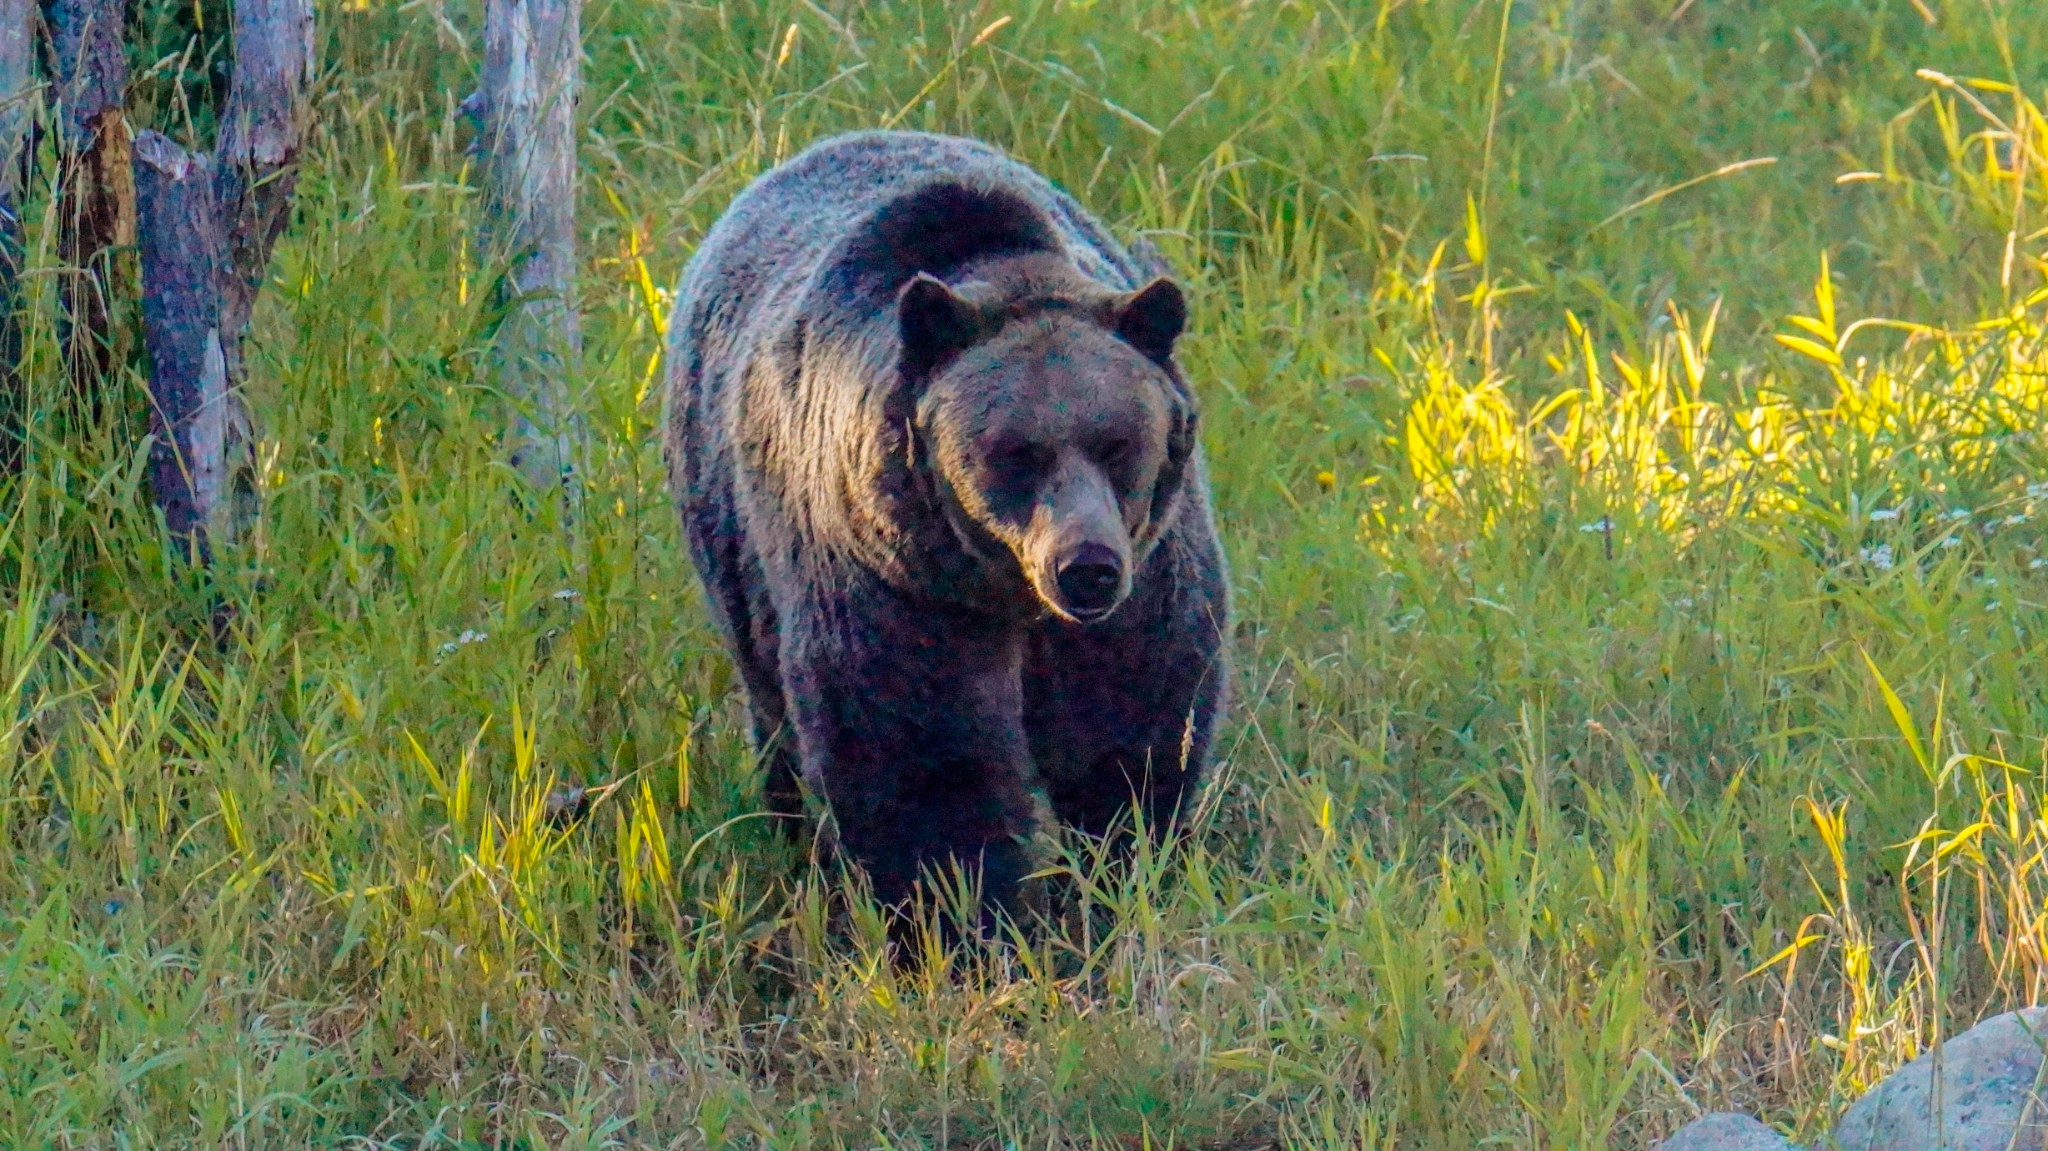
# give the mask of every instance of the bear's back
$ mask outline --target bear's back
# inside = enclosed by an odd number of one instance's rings
[[[1086,275],[1117,291],[1136,288],[1142,271],[1099,223],[1037,172],[977,140],[923,133],[873,130],[835,136],[812,146],[755,182],[732,203],[689,262],[678,303],[679,338],[741,346],[773,336],[799,315],[816,332],[854,334],[890,312],[897,289],[920,271],[939,275],[971,259],[1034,250],[1062,252]]]

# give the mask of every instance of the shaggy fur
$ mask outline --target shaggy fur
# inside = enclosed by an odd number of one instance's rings
[[[828,803],[841,848],[865,868],[881,898],[902,899],[924,870],[958,863],[977,870],[991,906],[1008,905],[1027,871],[1036,786],[1060,819],[1089,833],[1104,833],[1137,801],[1154,830],[1168,826],[1196,791],[1223,694],[1226,581],[1195,435],[1196,409],[1171,355],[1185,315],[1177,287],[1151,277],[1092,217],[1035,172],[972,140],[878,131],[827,139],[761,178],[732,203],[686,269],[671,330],[666,447],[672,488],[713,613],[743,678],[772,810],[800,814],[799,777]]]

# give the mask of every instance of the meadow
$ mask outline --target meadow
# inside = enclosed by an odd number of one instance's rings
[[[1983,1014],[2048,997],[2048,261],[2048,27],[2031,0],[724,0],[589,0],[582,109],[585,355],[573,387],[590,433],[576,514],[526,494],[498,443],[507,403],[478,369],[493,326],[460,111],[481,42],[471,2],[350,0],[322,4],[318,126],[250,348],[260,518],[203,573],[170,554],[148,508],[132,403],[90,418],[63,398],[46,202],[33,200],[28,380],[39,416],[24,472],[0,488],[0,1143],[19,1148],[1175,1148],[1641,1148],[1703,1110],[1742,1108],[1809,1139],[1870,1081]],[[824,133],[878,125],[972,133],[1011,150],[1173,261],[1195,304],[1183,362],[1197,389],[1237,602],[1235,705],[1201,809],[1179,841],[1119,872],[1073,841],[1046,844],[1080,904],[1068,931],[895,968],[877,914],[761,820],[735,679],[706,622],[660,476],[660,353],[670,291],[694,243],[746,181]],[[145,120],[204,134],[180,109],[177,59],[147,74]],[[175,51],[178,4],[151,2],[158,50]]]

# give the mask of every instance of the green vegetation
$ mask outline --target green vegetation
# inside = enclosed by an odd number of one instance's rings
[[[140,496],[138,448],[47,420],[0,529],[8,608],[0,641],[0,1141],[11,1147],[1637,1148],[1703,1108],[1738,1106],[1811,1136],[1861,1087],[1950,1028],[2048,991],[2048,486],[2043,224],[2048,224],[2048,28],[2027,0],[1449,0],[1340,3],[593,0],[586,17],[587,398],[593,457],[577,531],[523,503],[494,442],[505,408],[474,370],[489,330],[457,102],[474,77],[477,15],[469,4],[365,0],[326,7],[317,145],[251,346],[264,517],[214,577],[236,614],[224,645],[209,638],[214,588],[166,555]],[[759,821],[735,688],[679,550],[653,435],[665,296],[695,240],[744,182],[826,131],[888,124],[974,133],[1008,147],[1171,256],[1198,303],[1186,364],[1205,395],[1213,475],[1240,594],[1238,703],[1215,786],[1186,842],[1118,879],[1064,848],[1088,913],[1068,936],[898,974],[879,958],[875,920]],[[50,275],[39,276],[30,375],[46,413],[59,408]],[[605,786],[580,824],[555,826],[548,796],[564,785]]]

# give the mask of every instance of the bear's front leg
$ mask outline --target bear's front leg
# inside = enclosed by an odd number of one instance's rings
[[[878,581],[856,578],[824,584],[831,598],[817,597],[786,616],[783,657],[785,693],[806,781],[827,800],[842,848],[867,871],[877,896],[891,904],[903,901],[918,881],[956,865],[978,881],[983,898],[982,931],[994,927],[993,910],[1014,911],[1021,881],[1030,872],[1026,840],[1033,823],[1028,746],[1023,732],[1020,672],[1023,642],[1016,625],[950,607],[911,603]]]
[[[1135,802],[1153,836],[1169,830],[1198,791],[1228,679],[1224,634],[1228,609],[1224,569],[1205,515],[1175,529],[1157,548],[1137,576],[1131,597],[1104,621],[1083,625],[1048,619],[1029,638],[1025,672],[1026,722],[1033,753],[1056,817],[1066,824],[1098,838],[1125,822]]]

